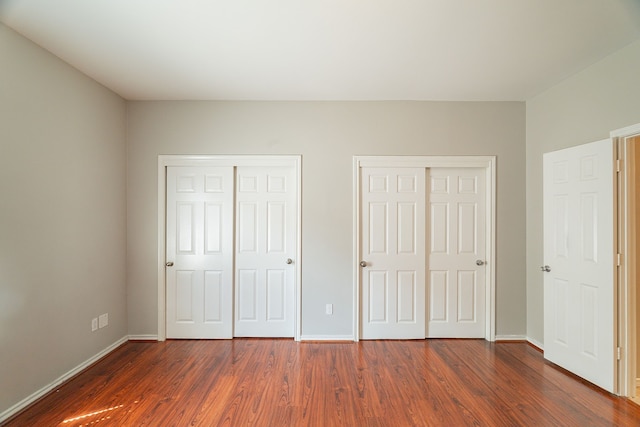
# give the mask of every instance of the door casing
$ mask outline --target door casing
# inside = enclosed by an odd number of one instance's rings
[[[358,265],[361,254],[361,230],[360,217],[361,213],[360,198],[360,167],[408,167],[441,168],[482,168],[486,172],[486,267],[485,272],[486,294],[486,312],[485,339],[489,341],[495,341],[495,266],[496,258],[495,254],[496,196],[496,156],[353,156],[353,225],[354,229],[353,254],[353,272],[354,290],[353,321],[354,341],[359,341],[361,333],[361,269]]]
[[[299,342],[301,334],[301,201],[301,155],[227,155],[219,156],[209,155],[158,155],[158,227],[157,231],[158,241],[157,265],[158,289],[158,341],[166,341],[166,296],[165,292],[166,276],[165,264],[166,250],[165,246],[166,238],[166,168],[172,166],[225,166],[229,167],[244,166],[285,166],[294,168],[296,187],[296,245],[294,303],[294,339]]]
[[[621,260],[618,270],[618,280],[616,306],[617,331],[611,331],[617,334],[617,345],[619,353],[617,368],[617,387],[615,393],[621,396],[630,397],[635,396],[637,378],[640,373],[637,369],[638,347],[640,340],[636,337],[640,332],[637,327],[638,309],[636,302],[636,296],[640,289],[636,284],[638,273],[638,267],[635,262],[636,252],[640,246],[635,237],[630,234],[634,232],[636,219],[640,203],[634,192],[635,187],[632,181],[635,175],[640,173],[640,165],[634,161],[633,150],[640,150],[640,147],[631,147],[629,139],[640,136],[640,123],[610,132],[610,137],[614,139],[614,147],[617,151],[618,171],[615,193],[617,200],[617,250]]]

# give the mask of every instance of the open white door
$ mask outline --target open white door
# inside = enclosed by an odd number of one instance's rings
[[[614,196],[613,144],[610,139],[543,154],[544,243],[544,354],[546,359],[613,393],[615,376],[614,321]]]

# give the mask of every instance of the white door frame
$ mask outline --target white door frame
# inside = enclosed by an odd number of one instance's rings
[[[166,272],[165,262],[166,252],[165,248],[166,240],[166,168],[172,166],[226,166],[230,167],[241,166],[286,166],[295,168],[296,196],[297,200],[296,213],[296,258],[294,263],[295,267],[294,308],[294,339],[299,342],[301,334],[301,159],[301,155],[225,155],[221,156],[211,155],[158,155],[158,227],[157,231],[158,239],[157,267],[158,287],[158,341],[166,341]]]
[[[614,139],[614,147],[617,151],[617,158],[620,162],[618,168],[618,176],[615,193],[617,198],[617,250],[621,257],[618,270],[618,290],[616,299],[618,346],[619,352],[616,393],[622,396],[631,397],[635,395],[636,387],[636,379],[640,373],[636,371],[637,359],[640,353],[637,347],[640,343],[636,336],[640,332],[637,327],[638,309],[636,299],[639,288],[632,283],[639,277],[640,267],[635,263],[634,258],[640,245],[634,237],[629,237],[629,233],[633,232],[636,228],[634,224],[636,220],[632,215],[637,215],[640,210],[640,200],[632,193],[634,186],[631,181],[635,174],[640,173],[640,165],[635,163],[627,138],[640,136],[640,123],[610,132],[610,137]],[[635,212],[632,205],[636,205]]]
[[[486,265],[485,273],[486,293],[486,312],[485,339],[489,341],[495,341],[495,266],[496,258],[495,254],[496,198],[496,156],[354,156],[353,173],[353,221],[354,227],[353,256],[353,272],[354,288],[353,321],[354,341],[359,341],[361,333],[361,270],[359,266],[361,250],[360,197],[360,167],[413,167],[436,168],[483,168],[486,172]]]

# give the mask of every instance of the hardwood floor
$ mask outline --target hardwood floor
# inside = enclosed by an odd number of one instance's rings
[[[640,426],[640,407],[623,398],[613,396],[544,361],[540,353],[525,343],[494,343],[478,340],[370,341],[356,343],[297,343],[291,340],[236,339],[219,341],[169,341],[162,343],[131,342],[127,343],[8,422],[8,426],[350,426]]]

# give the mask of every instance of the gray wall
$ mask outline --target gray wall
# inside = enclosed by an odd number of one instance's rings
[[[542,277],[539,266],[543,265],[542,221],[542,153],[607,138],[612,130],[640,123],[640,40],[615,53],[526,102],[527,215],[527,336],[540,344],[544,344],[543,327],[543,290]]]
[[[0,414],[18,402],[50,383],[126,335],[127,331],[125,275],[126,222],[125,195],[125,124],[126,104],[122,99],[0,23],[0,397]],[[91,319],[108,311],[110,324],[97,332],[91,332]]]
[[[526,330],[525,317],[525,103],[369,102],[129,102],[128,107],[128,187],[127,206],[128,242],[128,302],[129,332],[134,335],[157,334],[157,158],[159,154],[299,154],[303,155],[302,234],[302,334],[306,336],[352,336],[353,280],[352,247],[352,155],[497,155],[498,172],[497,249],[497,334],[524,336]],[[334,316],[326,316],[323,309],[326,303],[334,303]]]

